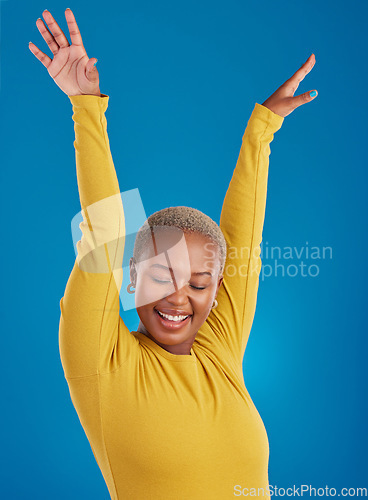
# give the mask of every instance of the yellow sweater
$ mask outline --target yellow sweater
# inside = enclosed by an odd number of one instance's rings
[[[263,423],[244,384],[242,362],[254,316],[261,264],[260,247],[265,212],[270,145],[274,133],[282,126],[283,118],[256,102],[244,134],[239,157],[223,205],[220,224],[228,245],[228,258],[223,281],[217,297],[218,307],[213,309],[198,333],[190,353],[186,355],[175,355],[162,348],[142,333],[129,331],[119,314],[119,283],[124,245],[124,218],[119,186],[110,151],[105,114],[109,97],[103,93],[101,97],[88,95],[69,96],[73,107],[77,176],[83,219],[80,225],[82,237],[77,246],[78,255],[60,302],[61,313],[59,335],[60,355],[71,398],[106,483],[112,499],[191,500],[227,500],[239,495],[243,490],[252,496],[268,497],[268,439]]]

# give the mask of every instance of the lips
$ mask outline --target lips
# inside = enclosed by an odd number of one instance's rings
[[[176,330],[181,328],[188,324],[191,320],[192,315],[187,315],[186,313],[182,314],[178,314],[178,310],[169,310],[172,312],[170,315],[175,316],[187,316],[184,320],[176,321],[165,318],[160,315],[158,310],[154,308],[155,314],[158,320],[163,327],[169,330]],[[165,312],[168,309],[162,310],[160,308],[160,312],[164,312],[166,314],[170,314]],[[175,312],[175,314],[171,314],[174,312]]]
[[[165,314],[167,314],[173,316],[182,316],[191,315],[191,313],[186,311],[180,310],[169,309],[163,308],[158,308],[154,310],[157,310]]]

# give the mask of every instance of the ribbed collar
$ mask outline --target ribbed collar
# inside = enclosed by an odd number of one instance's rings
[[[196,363],[197,358],[192,347],[190,351],[190,354],[186,355],[177,355],[169,352],[157,344],[151,339],[141,332],[133,331],[132,334],[138,339],[140,343],[144,344],[160,356],[165,358],[171,361],[180,362],[192,362]]]

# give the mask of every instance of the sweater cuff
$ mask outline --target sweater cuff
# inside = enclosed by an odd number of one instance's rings
[[[88,108],[98,108],[105,112],[108,106],[109,96],[101,93],[101,96],[84,94],[86,95],[78,95],[68,96],[73,106],[73,107]]]
[[[252,113],[251,118],[256,118],[258,122],[262,122],[265,126],[267,125],[271,128],[273,132],[275,132],[280,129],[285,118],[275,113],[268,108],[256,102]]]

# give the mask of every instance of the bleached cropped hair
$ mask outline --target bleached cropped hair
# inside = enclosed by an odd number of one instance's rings
[[[139,230],[136,236],[133,254],[134,260],[138,262],[143,250],[149,246],[151,241],[151,228],[161,226],[175,227],[186,233],[198,233],[208,238],[218,246],[220,265],[219,275],[223,274],[227,253],[226,240],[218,224],[208,216],[202,212],[194,208],[185,206],[178,206],[174,207],[169,207],[158,211],[149,216],[147,220]]]

